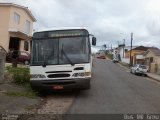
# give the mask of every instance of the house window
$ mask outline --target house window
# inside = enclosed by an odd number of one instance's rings
[[[128,49],[125,49],[125,52],[128,52]]]
[[[150,63],[153,63],[153,57],[150,57]]]
[[[14,19],[15,23],[19,24],[20,22],[20,15],[15,12],[14,15]]]
[[[26,41],[24,41],[24,50],[27,51],[29,50],[29,43]]]
[[[30,33],[30,21],[26,20],[25,29],[25,33],[28,34]]]

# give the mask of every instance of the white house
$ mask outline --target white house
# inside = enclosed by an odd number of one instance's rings
[[[120,46],[114,49],[113,56],[118,58],[119,60],[120,61],[126,63],[128,63],[129,65],[130,59],[128,58],[126,58],[126,51],[127,53],[130,49],[131,51],[131,46],[121,46],[120,44]],[[132,49],[136,48],[138,46],[132,46]]]

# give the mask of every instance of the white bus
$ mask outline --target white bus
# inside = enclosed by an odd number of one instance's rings
[[[47,31],[37,32],[33,34],[32,45],[31,55],[30,72],[30,80],[32,88],[42,91],[45,90],[49,90],[82,89],[89,89],[90,87],[90,83],[92,68],[91,44],[90,42],[91,34],[85,29],[66,29],[62,30],[57,30]],[[96,45],[96,39],[92,34],[92,45]]]

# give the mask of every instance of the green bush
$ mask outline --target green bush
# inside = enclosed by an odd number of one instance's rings
[[[14,82],[18,84],[20,84],[29,83],[30,79],[29,70],[29,68],[16,68],[8,67],[6,68],[8,71],[12,76]]]
[[[114,58],[113,57],[113,55],[111,54],[107,54],[107,57],[110,59]]]
[[[119,63],[123,66],[129,68],[129,64],[128,63],[120,62]]]
[[[29,68],[24,67],[20,67],[14,68],[10,66],[8,66],[4,69],[6,69],[8,75],[11,76],[12,79],[14,83],[15,83],[25,88],[25,91],[14,92],[14,91],[9,92],[5,93],[10,96],[21,97],[23,96],[31,98],[35,98],[39,95],[38,92],[34,91],[31,87],[30,83],[30,79]]]

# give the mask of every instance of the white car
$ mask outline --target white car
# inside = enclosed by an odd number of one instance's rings
[[[137,64],[131,68],[131,73],[139,75],[143,75],[147,76],[148,68],[146,65]]]
[[[119,62],[117,58],[113,58],[113,60],[112,60],[114,63],[118,63]]]

